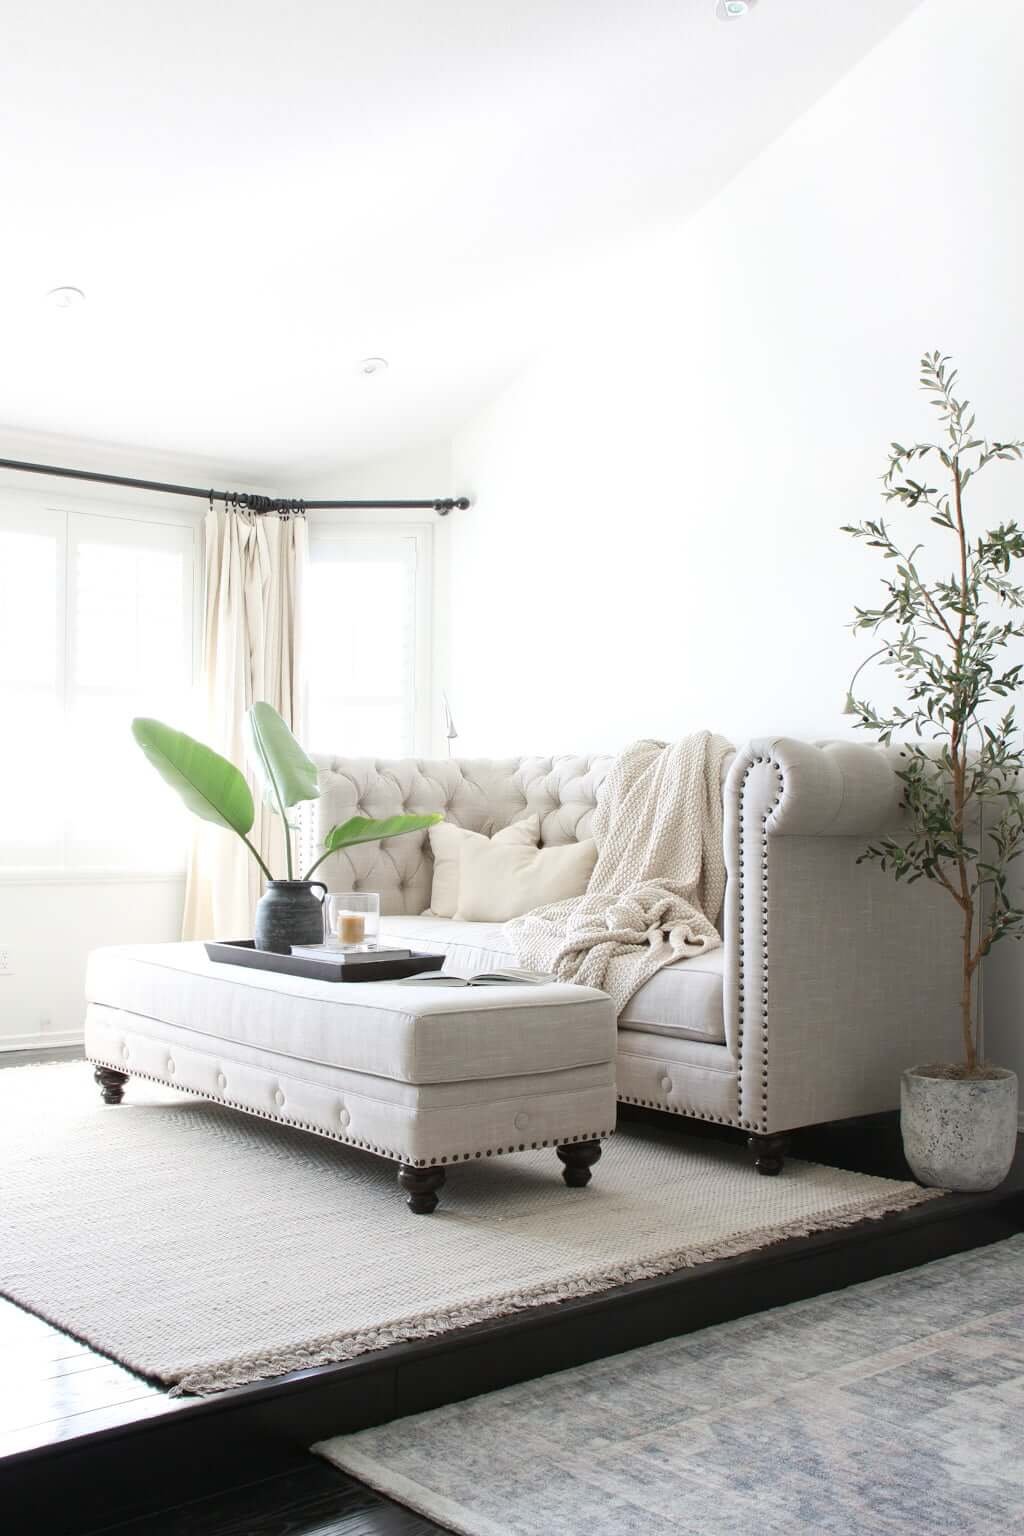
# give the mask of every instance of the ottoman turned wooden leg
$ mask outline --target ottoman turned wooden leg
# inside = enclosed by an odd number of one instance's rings
[[[397,1176],[399,1184],[408,1196],[406,1204],[414,1214],[429,1214],[434,1211],[438,1203],[437,1191],[444,1185],[446,1176],[444,1168],[437,1167],[419,1168],[404,1164],[400,1164]]]
[[[753,1134],[748,1137],[748,1146],[755,1155],[755,1166],[759,1174],[767,1176],[777,1176],[782,1170],[791,1138],[786,1134]]]
[[[117,1105],[122,1102],[124,1093],[124,1086],[128,1079],[128,1074],[114,1069],[98,1066],[94,1070],[94,1079],[100,1087],[104,1102],[109,1105]]]
[[[601,1158],[602,1150],[600,1142],[596,1140],[591,1140],[557,1146],[555,1152],[564,1165],[562,1178],[569,1187],[579,1188],[587,1185],[591,1178],[591,1168]]]

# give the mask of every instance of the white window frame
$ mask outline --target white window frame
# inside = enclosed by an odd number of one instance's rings
[[[135,525],[166,526],[191,530],[192,566],[191,686],[199,687],[203,630],[203,592],[202,511],[146,506],[128,500],[110,503],[96,498],[30,493],[0,482],[0,528],[26,532],[49,532],[60,539],[57,587],[57,660],[56,691],[66,713],[71,700],[70,673],[70,598],[68,574],[72,548],[73,517],[129,522]],[[69,863],[66,842],[62,839],[60,861],[0,866],[0,886],[47,884],[142,884],[185,880],[184,867],[154,868]]]
[[[315,559],[314,547],[318,543],[342,542],[352,544],[361,542],[368,546],[379,545],[391,539],[404,538],[412,542],[414,551],[413,710],[413,756],[430,756],[433,712],[432,687],[432,650],[433,638],[432,605],[434,541],[430,523],[358,521],[329,511],[308,515],[309,556],[311,564]],[[304,713],[308,717],[308,684],[303,685]]]

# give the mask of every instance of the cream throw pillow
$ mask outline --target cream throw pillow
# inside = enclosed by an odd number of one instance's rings
[[[581,895],[585,892],[597,858],[596,844],[593,839],[565,845],[542,848],[502,844],[495,838],[462,844],[459,865],[459,898],[455,917],[461,921],[503,922],[546,904]]]
[[[454,918],[459,902],[459,861],[462,848],[472,845],[488,847],[493,843],[502,846],[536,849],[540,834],[539,816],[534,814],[499,831],[493,838],[447,823],[440,823],[428,830],[434,865],[430,909],[434,916]]]

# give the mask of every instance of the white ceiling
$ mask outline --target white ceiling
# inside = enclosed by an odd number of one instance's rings
[[[302,0],[288,7],[275,0],[7,1],[0,72],[0,425],[231,460],[268,475],[367,458],[454,428],[548,333],[574,264],[593,248],[653,222],[684,219],[907,15],[919,0],[764,0],[742,23],[718,23],[710,0]],[[52,312],[42,295],[58,283],[83,287],[88,302],[76,311]],[[356,363],[369,353],[390,359],[388,373],[364,379]]]

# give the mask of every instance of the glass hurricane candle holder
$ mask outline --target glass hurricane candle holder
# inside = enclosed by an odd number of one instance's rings
[[[366,892],[330,893],[327,904],[328,930],[327,943],[346,949],[377,949],[379,935],[380,899],[378,893]]]

